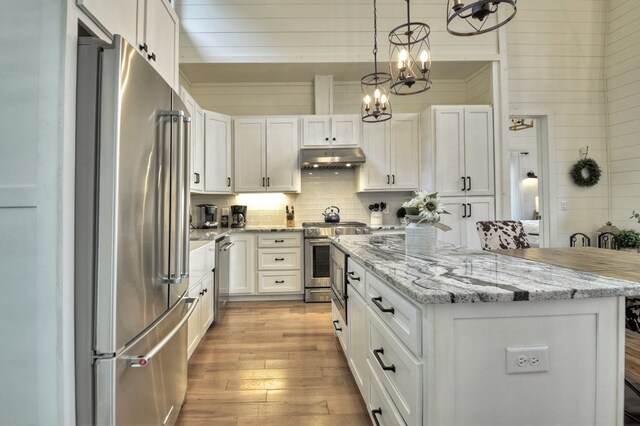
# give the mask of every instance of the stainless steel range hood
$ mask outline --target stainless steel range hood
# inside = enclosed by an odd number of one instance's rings
[[[355,148],[328,148],[324,149],[306,148],[301,148],[301,161],[302,169],[312,169],[316,168],[327,169],[342,169],[355,167],[365,163],[366,158],[364,153],[360,147]]]

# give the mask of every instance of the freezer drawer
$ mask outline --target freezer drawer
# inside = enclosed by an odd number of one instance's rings
[[[150,424],[157,425],[171,425],[175,423],[186,394],[187,380],[187,321],[197,304],[197,299],[184,298],[170,311],[168,315],[144,334],[116,358],[100,359],[95,364],[96,384],[96,425]]]

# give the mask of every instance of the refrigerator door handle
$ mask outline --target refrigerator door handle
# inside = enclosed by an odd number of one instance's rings
[[[188,201],[190,184],[189,180],[190,174],[190,150],[191,118],[187,117],[183,117],[184,125],[184,130],[181,141],[183,156],[183,174],[180,188],[182,192],[181,197],[183,205],[183,219],[181,227],[182,237],[182,263],[181,278],[185,279],[189,277],[189,219],[189,205]]]
[[[199,302],[199,298],[187,298],[184,303],[191,303],[190,307],[183,317],[169,333],[154,347],[146,354],[134,357],[131,357],[129,366],[135,368],[141,368],[147,366],[154,356],[163,349],[164,346],[172,339],[174,335],[178,333],[182,327],[194,311]]]

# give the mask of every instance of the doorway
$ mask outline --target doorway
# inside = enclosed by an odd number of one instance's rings
[[[509,146],[510,158],[509,176],[511,207],[511,219],[522,221],[527,236],[532,247],[549,247],[555,244],[550,231],[550,185],[551,175],[549,171],[549,144],[548,121],[547,116],[536,116],[519,115],[510,117],[509,128]]]

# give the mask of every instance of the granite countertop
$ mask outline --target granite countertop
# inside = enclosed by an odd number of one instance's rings
[[[640,283],[616,279],[592,273],[522,259],[486,251],[480,251],[438,242],[438,252],[431,256],[405,256],[404,234],[389,235],[359,236],[343,236],[333,239],[334,244],[371,270],[390,285],[420,304],[491,302],[534,301],[640,295]]]
[[[304,228],[300,227],[272,226],[248,226],[244,228],[222,228],[200,229],[191,229],[189,237],[191,241],[212,241],[229,234],[239,232],[302,232]]]

